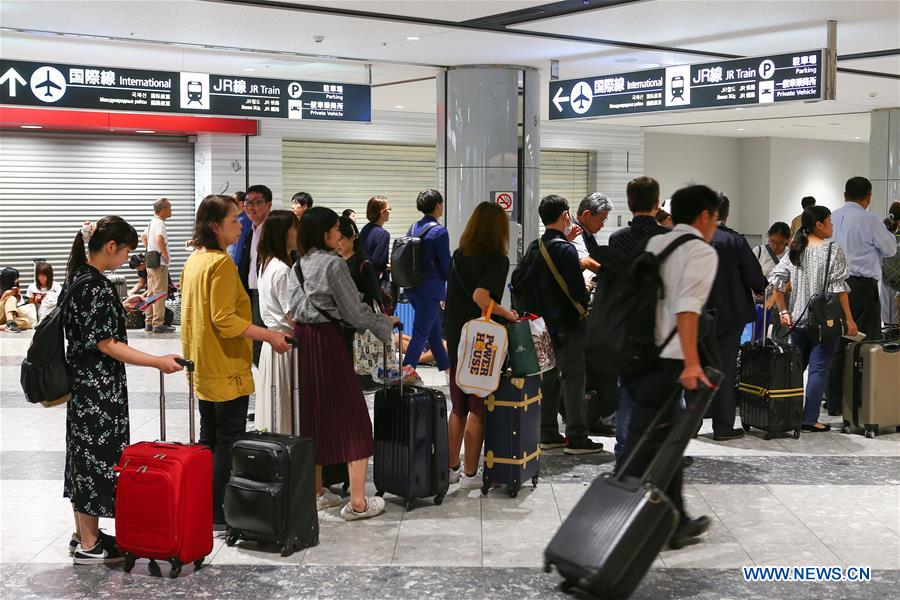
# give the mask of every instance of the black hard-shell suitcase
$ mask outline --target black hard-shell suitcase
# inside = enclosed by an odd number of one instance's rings
[[[540,434],[542,387],[542,376],[539,374],[518,379],[505,374],[501,378],[499,388],[485,399],[484,416],[484,461],[482,494],[487,494],[493,484],[506,484],[509,496],[515,498],[523,483],[530,480],[535,487],[538,482],[540,463]]]
[[[296,550],[319,545],[319,522],[315,496],[316,460],[315,444],[312,439],[289,435],[255,431],[244,434],[236,439],[232,446],[232,472],[224,493],[224,509],[227,526],[226,543],[231,546],[241,539],[270,543],[280,547],[282,556],[289,556]],[[291,369],[291,400],[292,422],[296,424],[293,369]],[[273,406],[271,428],[275,430],[277,412]],[[273,377],[273,400],[277,388]]]
[[[746,342],[741,348],[739,356],[740,368],[738,380],[738,398],[742,426],[746,432],[752,427],[765,431],[765,439],[770,440],[775,434],[792,431],[795,440],[800,436],[804,407],[803,369],[801,350],[795,346],[782,344],[767,338],[766,310],[763,315],[763,331],[759,341]]]
[[[640,478],[618,475],[605,475],[594,482],[568,516],[545,550],[545,570],[549,572],[553,564],[564,578],[563,589],[576,588],[585,593],[605,598],[626,598],[633,592],[677,527],[679,517],[674,505],[664,492],[682,459],[685,448],[702,419],[714,393],[715,388],[704,388],[691,398],[682,417],[674,426],[651,464]],[[722,372],[707,368],[707,376],[715,386],[721,382]],[[647,429],[651,432],[662,415],[671,411],[667,404]],[[627,459],[618,473],[627,473],[629,459]],[[637,445],[648,443],[646,432]],[[681,393],[672,396],[670,402],[677,402]]]
[[[402,381],[395,385],[386,385],[376,392],[374,410],[374,483],[377,495],[382,496],[387,493],[402,497],[407,511],[412,510],[415,499],[433,496],[436,506],[441,504],[449,488],[447,409],[445,396],[442,392],[428,388],[404,385]],[[387,373],[387,356],[385,352],[385,373]],[[402,347],[399,360],[402,365]]]

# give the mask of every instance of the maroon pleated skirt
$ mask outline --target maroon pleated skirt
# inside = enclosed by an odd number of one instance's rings
[[[367,458],[374,453],[373,430],[363,392],[358,382],[348,350],[339,328],[335,323],[319,324],[299,324],[295,327],[294,336],[298,351],[299,375],[300,435],[314,440],[317,454],[316,464],[339,464]]]

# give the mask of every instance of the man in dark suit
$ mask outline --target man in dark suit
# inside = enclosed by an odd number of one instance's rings
[[[736,399],[734,387],[737,359],[742,331],[747,323],[755,320],[756,314],[753,293],[763,294],[768,283],[757,260],[748,243],[741,234],[726,225],[730,210],[730,202],[725,194],[720,193],[719,223],[711,243],[719,256],[717,272],[707,305],[717,313],[716,334],[720,365],[724,378],[712,403],[714,440],[727,441],[741,438],[744,434],[743,429],[735,429]]]

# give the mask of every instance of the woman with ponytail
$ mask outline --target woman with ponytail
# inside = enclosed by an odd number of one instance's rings
[[[778,308],[782,325],[791,328],[791,341],[802,351],[803,369],[809,368],[802,424],[803,432],[827,432],[831,426],[818,421],[820,409],[828,380],[828,374],[840,337],[834,337],[823,341],[813,339],[804,327],[809,319],[809,304],[812,297],[823,292],[837,294],[846,320],[846,335],[854,337],[859,331],[850,311],[848,294],[850,286],[845,282],[849,274],[845,254],[838,244],[827,241],[833,234],[830,209],[823,206],[810,206],[801,214],[801,226],[794,236],[788,253],[770,274],[770,282],[774,287],[774,300]],[[790,292],[790,305],[786,306],[785,295]]]
[[[107,270],[115,269],[128,260],[129,251],[137,247],[138,237],[134,228],[119,216],[101,218],[96,224],[86,222],[75,236],[68,264],[66,283],[60,301],[66,296],[63,317],[67,345],[66,358],[72,370],[72,392],[67,408],[66,458],[63,495],[72,502],[77,529],[69,544],[75,564],[103,564],[123,561],[113,537],[99,531],[99,517],[111,518],[115,516],[115,477],[113,469],[130,439],[125,364],[155,368],[169,374],[182,369],[176,362],[177,355],[154,356],[132,348],[127,343],[124,308],[112,284],[102,273]]]

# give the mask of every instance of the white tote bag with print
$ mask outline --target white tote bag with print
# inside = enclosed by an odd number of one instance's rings
[[[493,300],[481,318],[468,321],[463,327],[458,352],[458,360],[456,370],[456,383],[463,392],[481,397],[487,397],[499,387],[502,368],[508,351],[508,341],[506,328],[490,320],[494,305]]]

